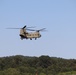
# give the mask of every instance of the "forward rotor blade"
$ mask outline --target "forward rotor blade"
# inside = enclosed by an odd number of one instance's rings
[[[22,28],[35,28],[35,26],[27,27],[27,25],[26,25]]]
[[[35,26],[31,27],[25,27],[28,28],[35,28]]]
[[[29,29],[25,29],[31,31],[35,31],[37,30]]]
[[[28,29],[28,28],[25,30],[34,31],[43,31],[47,28],[38,29],[40,30]]]
[[[43,31],[47,28],[43,28],[35,31],[38,31],[36,32]]]
[[[41,28],[43,29],[39,29],[39,31],[42,31],[46,29],[47,28]]]

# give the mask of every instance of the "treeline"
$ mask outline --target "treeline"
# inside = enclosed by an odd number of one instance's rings
[[[17,56],[2,57],[0,59],[0,75],[56,75],[66,72],[70,72],[74,71],[75,73],[76,69],[76,60],[74,59],[66,59],[53,57],[45,56],[35,57],[31,57],[27,56],[15,55]]]

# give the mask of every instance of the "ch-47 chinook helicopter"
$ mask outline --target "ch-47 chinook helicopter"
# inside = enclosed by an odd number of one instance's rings
[[[33,27],[26,27],[26,24],[24,27],[20,28],[8,28],[11,29],[20,29],[20,34],[19,35],[22,41],[24,39],[28,39],[32,40],[34,37],[35,41],[36,39],[41,37],[40,31],[44,31],[46,29],[44,28],[38,30],[30,29],[28,29]],[[31,32],[26,32],[28,31],[33,31]]]

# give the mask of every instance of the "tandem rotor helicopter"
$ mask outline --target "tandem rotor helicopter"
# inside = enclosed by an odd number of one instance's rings
[[[22,41],[24,39],[28,39],[32,40],[34,37],[35,41],[36,39],[41,37],[40,31],[45,31],[46,28],[43,28],[38,30],[30,29],[31,28],[35,28],[33,27],[28,27],[25,25],[24,27],[20,28],[6,28],[9,29],[20,29],[20,34],[19,35]],[[33,31],[31,32],[26,32],[28,31]]]

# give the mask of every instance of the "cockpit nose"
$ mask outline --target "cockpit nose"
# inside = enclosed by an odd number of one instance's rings
[[[38,36],[41,37],[41,35]]]

